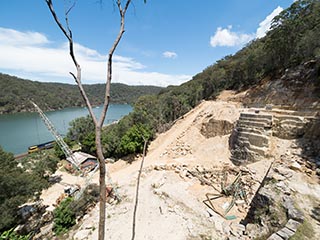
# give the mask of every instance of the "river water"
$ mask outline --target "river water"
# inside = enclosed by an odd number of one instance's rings
[[[18,113],[14,114],[0,115],[0,145],[5,151],[14,153],[15,154],[19,154],[27,152],[29,146],[38,144],[54,140],[54,138],[44,124],[38,113]],[[64,136],[67,132],[69,127],[69,123],[73,120],[80,117],[86,116],[88,112],[86,108],[74,107],[76,108],[68,108],[61,110],[49,112],[45,113],[61,135]],[[111,104],[108,110],[106,120],[104,124],[108,124],[114,121],[118,120],[132,111],[132,106],[125,104]],[[101,108],[95,108],[94,111],[96,116],[100,116]]]

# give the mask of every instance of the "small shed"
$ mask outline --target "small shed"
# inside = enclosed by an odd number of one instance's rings
[[[78,166],[79,166],[81,170],[87,171],[91,171],[92,170],[97,166],[98,162],[96,158],[96,157],[93,156],[89,154],[82,152],[74,152],[72,155],[73,160],[74,160],[77,165]],[[67,159],[70,163],[71,161],[70,157],[69,156]]]

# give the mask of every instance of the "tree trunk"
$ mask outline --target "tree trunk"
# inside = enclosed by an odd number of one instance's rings
[[[98,121],[96,117],[93,112],[92,106],[89,100],[81,82],[81,68],[76,59],[74,52],[74,44],[71,30],[69,26],[68,17],[68,13],[72,10],[75,5],[75,1],[73,4],[65,13],[66,27],[63,26],[60,22],[53,7],[52,0],[45,0],[52,15],[55,21],[60,29],[68,40],[69,42],[69,53],[77,70],[77,74],[70,72],[78,86],[80,92],[86,104],[87,108],[94,123],[95,127],[95,132],[96,136],[95,140],[97,157],[98,157],[99,167],[99,180],[100,192],[99,201],[100,199],[99,208],[99,231],[98,240],[104,240],[105,236],[106,195],[106,181],[105,179],[107,171],[106,170],[105,159],[103,155],[101,140],[101,132],[108,108],[109,104],[110,96],[110,88],[112,77],[112,57],[121,39],[124,32],[125,15],[128,8],[132,0],[127,0],[123,9],[120,0],[116,1],[120,15],[121,19],[120,29],[118,34],[109,52],[107,63],[107,73],[106,86],[105,97],[102,112]],[[108,178],[110,177],[108,174]]]
[[[95,141],[97,149],[97,155],[99,163],[99,187],[100,191],[99,200],[99,231],[99,239],[104,239],[105,233],[105,225],[106,205],[106,183],[105,179],[106,173],[106,169],[105,162],[102,150],[101,139],[101,129],[100,127],[96,127],[96,137]]]

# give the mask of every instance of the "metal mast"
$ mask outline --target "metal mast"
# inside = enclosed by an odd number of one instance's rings
[[[44,123],[48,129],[54,137],[55,138],[57,143],[65,155],[67,160],[71,162],[78,170],[79,168],[79,167],[73,156],[72,152],[69,147],[64,141],[54,126],[50,121],[48,118],[38,106],[38,105],[31,101],[30,102],[32,103],[39,114]]]

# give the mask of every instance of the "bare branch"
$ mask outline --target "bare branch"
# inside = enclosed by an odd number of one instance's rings
[[[75,1],[73,4],[66,12],[65,10],[65,18],[67,27],[67,31],[65,28],[61,23],[54,9],[52,2],[52,0],[45,0],[54,19],[60,29],[66,37],[68,39],[69,45],[69,53],[72,59],[77,71],[77,75],[74,74],[70,72],[70,73],[74,79],[78,86],[80,92],[85,102],[88,109],[89,113],[93,120],[95,125],[97,125],[97,119],[93,112],[92,106],[83,87],[81,83],[81,68],[76,59],[74,52],[74,44],[72,36],[72,32],[69,25],[68,19],[68,15],[75,5]]]
[[[127,0],[124,10],[122,8],[121,4],[121,0],[117,0],[117,4],[121,18],[121,20],[120,29],[117,37],[109,51],[109,53],[107,63],[107,80],[106,85],[105,98],[103,107],[99,122],[101,128],[105,118],[105,115],[109,105],[110,93],[110,88],[112,77],[112,59],[114,52],[120,41],[124,32],[126,31],[124,30],[125,24],[125,14],[127,9],[131,2],[131,0]]]
[[[131,0],[128,0],[126,3],[124,10],[123,9],[123,14],[125,14],[130,4]]]
[[[77,81],[77,79],[75,75],[73,74],[75,73],[69,72],[70,76],[71,74],[74,79],[76,83]]]
[[[54,17],[54,19],[58,26],[64,34],[69,41],[72,40],[67,32],[63,26],[60,22],[55,12],[52,4],[52,0],[45,0],[53,17]]]
[[[63,25],[61,23],[58,17],[55,12],[54,8],[53,7],[52,0],[45,0],[55,21],[68,40],[69,42],[69,52],[71,56],[75,66],[78,67],[79,65],[77,62],[73,52],[74,52],[73,48],[73,44],[72,33],[70,29],[68,24],[68,20],[66,16],[67,25],[68,33],[67,31]]]
[[[119,11],[119,12],[122,17],[122,11],[121,0],[117,0],[117,4]]]
[[[75,7],[76,3],[76,1],[74,1],[72,5],[71,5],[67,11],[65,11],[65,15],[67,16],[71,10]]]
[[[69,23],[68,15],[70,11],[74,8],[76,2],[74,1],[72,5],[70,6],[68,10],[65,11],[65,19],[66,23],[70,38],[72,39],[72,32],[70,28]]]

